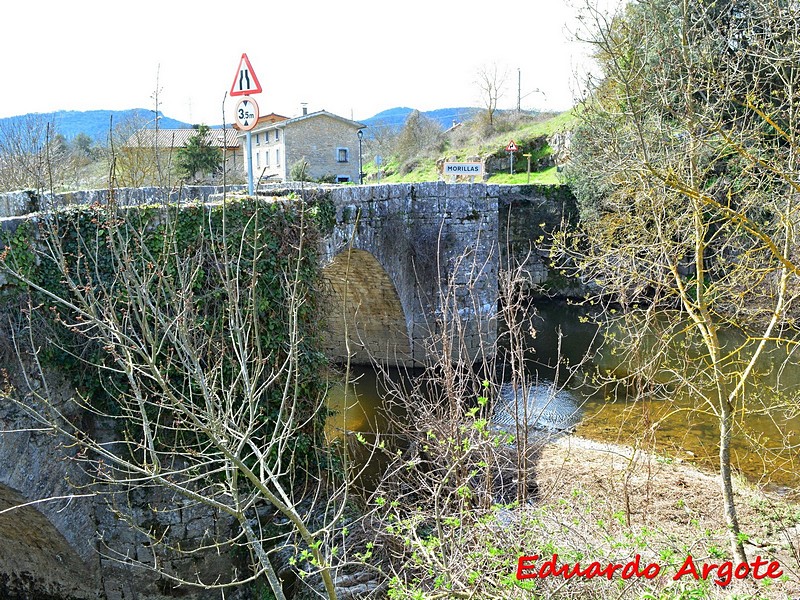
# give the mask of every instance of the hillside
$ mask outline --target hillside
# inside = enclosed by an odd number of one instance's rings
[[[0,134],[32,120],[41,123],[52,123],[56,133],[70,140],[80,133],[84,133],[98,143],[105,143],[108,137],[109,126],[113,119],[113,125],[129,122],[141,123],[145,126],[152,127],[154,122],[153,111],[149,109],[135,108],[120,111],[106,110],[74,111],[65,110],[48,113],[33,113],[0,119]],[[361,121],[368,126],[365,133],[369,136],[374,130],[387,128],[395,133],[401,129],[409,115],[414,109],[403,107],[395,107],[381,112]],[[439,109],[423,112],[423,116],[437,122],[444,129],[450,128],[454,122],[463,122],[474,117],[481,109],[466,107],[455,107]],[[187,128],[193,125],[159,114],[159,126],[163,128]]]
[[[556,164],[564,160],[568,135],[576,120],[574,112],[529,114],[498,110],[493,127],[488,128],[478,108],[472,118],[453,128],[436,123],[441,129],[434,135],[427,131],[425,140],[413,145],[402,139],[402,134],[396,134],[391,141],[377,140],[370,144],[364,160],[364,170],[367,182],[412,182],[438,180],[442,162],[484,162],[488,182],[495,183],[522,183],[559,184]],[[510,173],[510,156],[504,149],[512,139],[519,148],[514,157],[514,174]],[[410,114],[411,109],[395,109],[386,112],[392,118]],[[527,171],[528,159],[524,154],[530,154],[530,176]],[[380,175],[375,155],[380,155]]]

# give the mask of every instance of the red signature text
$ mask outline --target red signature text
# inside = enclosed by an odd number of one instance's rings
[[[735,564],[731,561],[725,561],[721,563],[705,563],[697,565],[690,554],[672,579],[676,581],[685,576],[690,576],[697,580],[701,579],[705,580],[715,574],[714,583],[723,587],[728,585],[735,579],[744,579],[750,575],[756,580],[767,578],[778,578],[782,576],[783,572],[778,561],[768,561],[758,556],[751,563],[743,562]]]
[[[558,554],[553,554],[551,558],[543,562],[537,566],[536,562],[541,558],[537,555],[527,556],[521,556],[518,561],[516,577],[518,580],[535,578],[560,577],[567,579],[574,577],[582,577],[589,579],[596,577],[604,577],[611,580],[618,571],[621,579],[629,579],[633,577],[651,579],[655,578],[660,573],[660,565],[653,563],[649,563],[642,567],[640,555],[636,555],[633,560],[625,563],[610,563],[602,564],[596,561],[589,563],[582,567],[580,563],[558,565]]]
[[[515,577],[519,580],[553,577],[568,579],[579,577],[590,579],[597,577],[604,577],[610,580],[616,576],[624,580],[635,578],[653,579],[661,573],[661,566],[655,563],[647,563],[643,565],[639,553],[630,561],[623,563],[602,563],[595,561],[583,565],[579,562],[559,564],[557,553],[550,558],[539,563],[540,555],[524,555],[519,557]],[[754,580],[781,578],[783,572],[778,561],[769,561],[758,555],[753,561],[737,563],[732,561],[697,563],[689,554],[672,578],[676,581],[687,576],[692,577],[696,580],[711,578],[716,585],[723,587],[727,586],[735,579],[741,580],[751,576]]]

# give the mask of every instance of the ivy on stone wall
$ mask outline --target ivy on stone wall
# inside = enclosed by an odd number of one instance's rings
[[[313,416],[322,390],[321,370],[325,359],[319,348],[317,296],[320,276],[317,253],[320,222],[329,227],[330,207],[318,204],[311,208],[297,200],[270,202],[248,199],[211,205],[149,206],[113,210],[98,206],[72,207],[21,223],[13,233],[4,233],[0,250],[0,272],[7,278],[1,291],[5,316],[30,313],[41,362],[64,373],[96,409],[119,415],[119,396],[133,393],[129,377],[120,369],[125,343],[103,346],[87,310],[112,323],[123,337],[159,336],[159,327],[169,327],[164,318],[187,319],[184,349],[169,341],[153,344],[155,357],[174,386],[185,389],[200,383],[176,362],[187,352],[195,352],[198,365],[220,359],[228,361],[215,371],[215,386],[241,386],[231,341],[241,331],[232,331],[232,311],[244,311],[253,326],[252,343],[259,346],[258,354],[277,368],[286,361],[287,353],[296,351],[297,367],[290,374],[292,387],[299,390],[300,415]],[[264,419],[274,420],[287,384],[285,380],[274,382],[262,412]],[[306,456],[314,448],[315,419],[308,417],[305,432],[294,440],[294,448]],[[288,295],[291,282],[302,300],[290,315]],[[292,338],[289,325],[296,317],[299,334]],[[148,291],[146,303],[136,299],[145,287]],[[15,272],[29,281],[29,286],[10,274]]]

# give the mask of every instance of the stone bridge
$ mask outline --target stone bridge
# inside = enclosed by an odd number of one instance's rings
[[[367,364],[372,360],[402,365],[422,364],[432,344],[441,345],[430,336],[451,335],[462,341],[460,348],[470,360],[477,359],[482,348],[491,346],[495,340],[499,258],[497,250],[498,230],[498,196],[483,187],[440,184],[377,185],[331,191],[336,213],[335,225],[322,243],[323,272],[331,285],[325,350],[334,359],[343,360],[349,353],[355,363]]]
[[[459,342],[450,352],[468,360],[478,360],[482,351],[492,346],[497,332],[498,274],[502,269],[523,264],[533,290],[542,285],[548,292],[567,296],[576,292],[562,279],[553,275],[547,267],[547,237],[573,209],[573,198],[565,187],[429,183],[352,186],[313,186],[287,185],[261,186],[260,195],[284,196],[290,193],[332,202],[335,214],[320,247],[328,288],[325,349],[331,358],[342,361],[349,355],[354,363],[366,364],[373,360],[395,365],[419,365],[425,360],[433,346],[439,347],[443,336]],[[109,201],[107,189],[38,196],[27,191],[0,195],[0,225],[8,226],[29,212],[71,204]],[[219,187],[201,186],[165,192],[157,188],[115,190],[115,200],[119,205],[220,199]]]
[[[424,361],[439,335],[460,341],[449,351],[466,360],[475,360],[496,340],[499,275],[505,267],[523,264],[531,282],[557,294],[574,293],[547,269],[546,236],[572,208],[572,198],[565,189],[530,186],[437,183],[269,189],[269,195],[307,194],[333,210],[319,248],[328,284],[326,349],[331,357],[341,361],[349,354],[356,363],[377,360],[391,364],[412,365]],[[119,523],[101,502],[88,498],[62,499],[0,516],[0,596],[95,598],[99,589],[108,600],[144,597],[161,598],[158,582],[148,572],[132,573],[96,552],[97,541],[86,532],[102,532],[103,543],[121,553],[141,553],[145,542],[141,535]],[[10,403],[0,403],[0,421],[15,426],[0,437],[0,510],[28,499],[70,496],[67,479],[81,483],[81,472],[63,457],[65,451],[52,436],[35,432],[36,425]],[[74,203],[109,202],[106,190],[57,195],[39,195],[28,192],[0,195],[0,228],[12,228],[30,213]],[[222,528],[213,515],[202,515],[187,509],[173,510],[178,501],[167,494],[139,499],[143,506],[162,506],[173,530],[180,531],[185,543],[200,543],[209,521]],[[216,199],[219,188],[184,188],[168,194],[158,189],[115,190],[118,205]],[[184,569],[223,574],[232,569],[225,556],[214,555],[189,564],[168,564],[178,574]],[[218,597],[216,591],[202,597]]]
[[[444,342],[454,358],[476,361],[493,346],[497,336],[498,276],[502,269],[522,264],[533,291],[543,286],[560,295],[574,293],[548,270],[546,234],[561,225],[562,217],[573,208],[568,190],[534,186],[509,186],[436,182],[335,188],[327,192],[336,210],[335,223],[322,242],[323,271],[331,285],[325,349],[330,357],[342,361],[349,355],[354,363],[368,364],[372,360],[398,365],[421,365],[433,350],[439,352]]]

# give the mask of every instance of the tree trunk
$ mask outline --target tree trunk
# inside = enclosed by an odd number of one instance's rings
[[[239,521],[246,534],[249,545],[253,550],[259,563],[264,569],[266,575],[271,589],[276,600],[286,600],[280,581],[272,566],[268,555],[264,550],[260,539],[258,539],[249,523],[243,515]]]
[[[724,399],[721,403],[720,422],[720,470],[725,518],[731,541],[733,555],[738,562],[748,562],[741,536],[734,498],[730,452],[730,445],[732,434],[731,430],[733,423],[733,411],[730,402]]]

